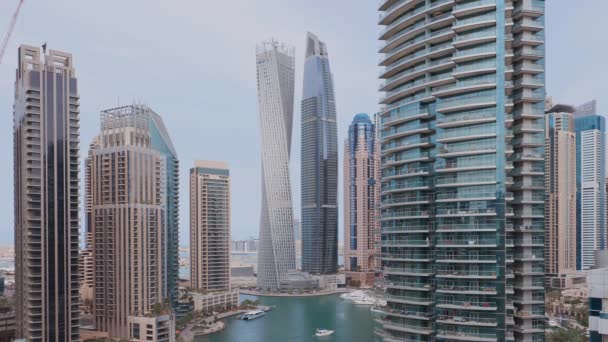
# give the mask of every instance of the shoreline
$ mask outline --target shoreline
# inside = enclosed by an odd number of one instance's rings
[[[246,290],[240,289],[238,294],[242,294],[263,297],[317,297],[338,294],[346,293],[354,291],[352,289],[348,289],[339,289],[331,291],[316,292],[310,293],[293,294],[285,293],[276,293],[260,292],[253,290]]]

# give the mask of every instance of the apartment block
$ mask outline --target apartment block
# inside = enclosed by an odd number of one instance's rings
[[[210,291],[218,291],[229,290],[230,286],[230,175],[227,163],[211,161],[195,161],[195,167],[190,169],[190,267],[191,273],[190,280],[192,288]]]

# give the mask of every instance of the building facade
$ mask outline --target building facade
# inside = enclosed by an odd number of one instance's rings
[[[230,289],[230,179],[228,165],[222,162],[202,161],[195,161],[195,167],[190,169],[190,257],[191,287],[211,291],[221,291]]]
[[[533,200],[544,196],[544,1],[520,0],[448,1],[414,0],[385,0],[380,3],[381,46],[380,71],[383,110],[381,114],[382,194],[382,253],[387,305],[378,335],[384,341],[544,341],[544,202]]]
[[[574,126],[573,107],[562,105],[555,105],[547,111],[545,133],[545,198],[538,197],[530,199],[536,202],[544,201],[545,205],[545,269],[547,286],[563,290],[567,285],[567,276],[576,272],[576,158],[576,135]]]
[[[146,106],[127,106],[102,111],[99,144],[92,149],[90,171],[91,211],[94,266],[95,322],[98,330],[107,331],[110,337],[132,339],[133,333],[130,322],[144,316],[149,317],[155,316],[156,308],[168,298],[166,279],[167,266],[166,262],[167,248],[166,233],[167,227],[166,156],[152,148],[152,139],[150,127],[150,113]]]
[[[336,108],[332,74],[326,44],[313,34],[308,32],[307,37],[303,84],[303,94],[301,106],[301,134],[302,138],[301,149],[301,196],[302,238],[302,270],[314,274],[329,274],[336,273],[338,269],[338,212],[337,203],[338,181],[338,151],[336,117]]]
[[[128,321],[129,327],[129,341],[134,342],[175,342],[175,319],[174,315],[167,311],[154,316],[131,316]]]
[[[594,253],[595,257],[594,268],[589,271],[587,276],[588,288],[589,318],[588,321],[589,342],[599,342],[608,341],[608,318],[605,313],[608,312],[608,255],[605,249]]]
[[[577,190],[577,270],[586,270],[592,268],[594,264],[594,252],[598,249],[604,249],[606,245],[606,163],[606,125],[604,116],[594,115],[577,115],[575,121],[576,136]]]
[[[259,44],[256,51],[257,71],[258,99],[261,126],[262,182],[262,197],[259,241],[257,282],[260,289],[272,291],[278,291],[280,280],[288,271],[296,269],[293,224],[293,218],[289,168],[293,114],[294,90],[294,49],[274,41]]]
[[[163,297],[169,298],[172,307],[175,308],[178,302],[179,274],[179,162],[176,150],[173,144],[168,131],[161,117],[147,106],[143,105],[136,105],[147,113],[148,123],[150,134],[151,148],[162,154],[165,158],[165,167],[163,185],[166,196],[166,212],[165,219],[166,230],[163,239],[166,244],[166,252],[163,257],[163,262],[165,269],[163,276]]]
[[[15,84],[15,101],[13,109],[14,175],[15,281],[16,337],[34,341],[78,341],[80,316],[78,291],[79,187],[79,105],[78,84],[71,54],[57,51],[22,45],[18,51],[18,65]]]
[[[376,134],[376,127],[372,122],[367,114],[357,114],[349,127],[348,136],[345,142],[344,154],[344,265],[347,277],[351,285],[373,285],[374,275],[377,270],[379,255],[379,242],[377,238],[380,229],[379,225],[380,203],[380,171],[378,167],[380,155],[378,140]]]

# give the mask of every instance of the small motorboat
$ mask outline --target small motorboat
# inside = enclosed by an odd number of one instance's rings
[[[315,336],[320,337],[327,336],[329,336],[335,333],[334,332],[333,330],[320,329],[316,329],[316,331]]]

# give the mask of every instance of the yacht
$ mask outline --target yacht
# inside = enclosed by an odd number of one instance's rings
[[[315,337],[316,336],[321,337],[325,336],[329,336],[335,333],[334,332],[333,330],[320,329],[316,329]]]
[[[260,310],[253,310],[255,311],[250,311],[243,314],[242,319],[245,320],[252,320],[263,316],[267,314],[264,311]]]

